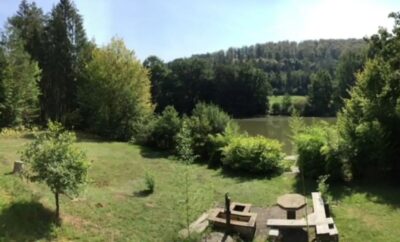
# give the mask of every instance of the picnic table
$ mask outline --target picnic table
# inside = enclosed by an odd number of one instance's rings
[[[305,197],[299,194],[293,193],[291,194],[287,194],[280,196],[277,200],[277,204],[283,209],[287,211],[287,219],[296,219],[296,210],[303,208],[306,204]]]

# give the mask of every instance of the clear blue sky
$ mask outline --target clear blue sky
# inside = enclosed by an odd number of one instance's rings
[[[99,45],[106,44],[114,35],[123,38],[129,48],[133,49],[138,57],[143,60],[148,56],[154,54],[167,61],[175,58],[188,56],[198,53],[203,53],[269,41],[292,40],[298,41],[308,39],[333,38],[359,38],[375,33],[379,26],[391,28],[393,24],[387,18],[388,13],[392,11],[400,11],[400,0],[248,0],[94,0],[74,0],[84,19],[84,25],[89,38],[94,38]],[[0,24],[4,23],[7,18],[17,11],[19,0],[0,0]],[[43,8],[47,13],[58,0],[37,0],[36,3]]]

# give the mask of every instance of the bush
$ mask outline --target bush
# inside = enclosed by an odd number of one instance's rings
[[[210,104],[199,103],[195,107],[192,113],[192,115],[188,121],[188,126],[193,142],[193,147],[194,154],[204,161],[208,161],[212,152],[212,146],[210,138],[210,135],[215,135],[224,132],[225,128],[232,119],[224,112],[218,107],[214,105]]]
[[[257,173],[272,173],[280,170],[280,162],[283,157],[282,148],[282,144],[275,140],[271,140],[260,136],[255,137],[239,137],[233,138],[229,144],[223,148],[222,154],[223,156],[222,162],[224,166],[234,170],[240,170]]]
[[[209,165],[214,166],[219,166],[221,165],[222,155],[223,148],[229,144],[232,140],[233,138],[241,136],[247,136],[247,134],[240,134],[239,129],[239,127],[237,123],[233,121],[230,121],[222,134],[221,133],[214,135],[209,135],[211,147],[211,153],[209,161]]]
[[[273,104],[272,102],[271,109],[271,114],[276,115],[280,114],[281,112],[281,107],[280,103],[276,102],[274,102]]]
[[[151,134],[151,139],[153,143],[156,147],[161,149],[172,150],[176,145],[176,136],[180,129],[181,125],[181,120],[175,108],[171,106],[167,106],[162,113],[161,116],[156,119],[153,130]]]
[[[148,173],[146,173],[145,178],[146,189],[148,192],[153,193],[155,188],[155,181],[153,176]]]
[[[330,178],[335,180],[344,178],[343,173],[343,164],[341,160],[341,152],[339,148],[338,141],[339,141],[336,126],[331,126],[324,122],[322,122],[313,126],[309,127],[302,125],[302,130],[297,130],[294,136],[294,141],[297,149],[298,157],[298,164],[301,171],[306,177],[317,178],[322,175],[326,174],[330,175]]]
[[[293,108],[292,104],[292,100],[290,95],[286,94],[282,99],[281,109],[281,113],[284,115],[288,115],[291,114]]]

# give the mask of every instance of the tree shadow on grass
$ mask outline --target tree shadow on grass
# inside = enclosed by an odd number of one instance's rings
[[[145,190],[137,191],[132,194],[136,197],[146,197],[152,194],[153,192],[153,191],[146,189]]]
[[[154,159],[167,158],[172,155],[171,154],[171,153],[167,151],[165,151],[154,149],[148,147],[142,146],[137,146],[139,147],[141,156],[146,157],[144,158]]]
[[[268,173],[250,173],[252,172],[233,170],[225,167],[221,167],[220,172],[219,172],[221,176],[225,178],[229,178],[237,180],[239,182],[244,182],[254,180],[265,180],[265,179],[269,180],[282,174],[280,171]]]
[[[330,189],[329,190],[331,196],[334,201],[339,201],[353,194],[365,194],[367,199],[373,202],[388,205],[396,209],[400,208],[400,194],[398,191],[398,184],[388,181],[376,181],[370,180],[372,181],[341,182],[337,182],[329,185]],[[305,191],[306,195],[311,195],[311,192],[317,191],[317,184],[316,180],[310,179],[305,179],[304,182]],[[297,193],[304,194],[303,183],[300,175],[298,175],[294,184],[294,189]]]
[[[18,202],[14,203],[0,211],[0,241],[4,240],[7,241],[36,241],[42,239],[51,240],[51,233],[53,228],[57,223],[54,212],[46,208],[40,203],[32,201],[27,201],[25,202]]]

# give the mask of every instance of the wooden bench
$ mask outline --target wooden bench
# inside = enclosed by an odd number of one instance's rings
[[[267,219],[267,226],[273,228],[303,228],[309,226],[313,226],[316,228],[316,232],[317,236],[332,236],[338,239],[338,232],[332,217],[327,218],[326,216],[324,203],[320,193],[318,192],[312,193],[312,197],[314,212],[308,215],[306,220],[305,218],[293,220],[281,219]]]

